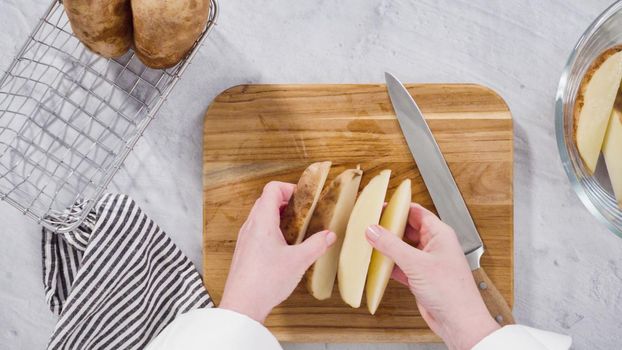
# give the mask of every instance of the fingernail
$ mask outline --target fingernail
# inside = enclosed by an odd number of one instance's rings
[[[333,244],[336,240],[336,235],[334,232],[328,231],[328,232],[325,237],[326,241],[326,242],[329,246]]]
[[[382,228],[378,225],[372,225],[367,228],[366,233],[367,238],[373,242],[377,241],[382,233]]]

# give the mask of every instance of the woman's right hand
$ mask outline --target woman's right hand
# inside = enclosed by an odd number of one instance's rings
[[[454,230],[431,212],[417,204],[412,204],[409,215],[405,236],[415,243],[415,247],[408,244],[390,232],[377,225],[370,226],[365,234],[371,246],[396,262],[392,277],[410,288],[411,292],[415,295],[418,307],[424,319],[433,331],[443,339],[450,349],[470,349],[485,337],[500,328],[489,313],[476,286],[471,272]]]

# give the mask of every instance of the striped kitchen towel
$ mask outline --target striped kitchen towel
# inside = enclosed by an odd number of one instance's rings
[[[60,316],[48,345],[48,349],[80,350],[85,349],[142,349],[168,324],[177,316],[192,309],[214,306],[193,264],[154,222],[148,218],[132,199],[124,195],[107,194],[98,202],[78,229],[69,233],[59,234],[43,229],[43,277],[47,303],[53,312]],[[83,208],[84,203],[76,203],[64,216],[75,214]]]

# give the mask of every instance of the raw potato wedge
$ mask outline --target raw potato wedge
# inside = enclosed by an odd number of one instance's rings
[[[165,1],[143,0],[131,0],[134,29],[134,45],[136,54],[143,63],[151,68],[160,69],[173,67],[185,57],[206,27],[210,9],[210,0],[185,0]]]
[[[104,57],[109,58],[119,57],[127,52],[132,44],[132,20],[130,0],[64,0],[63,4],[73,31],[77,38],[90,50]]]
[[[372,255],[367,278],[366,287],[366,294],[367,306],[370,313],[374,315],[377,310],[389,281],[395,262],[388,258],[378,251],[374,249]],[[380,225],[400,238],[402,238],[404,234],[410,209],[411,197],[411,181],[407,178],[396,189],[383,213],[380,221]]]
[[[282,215],[281,220],[280,227],[287,243],[291,245],[298,244],[303,241],[306,231],[322,190],[331,166],[331,161],[312,163],[303,173],[298,182],[297,187]]]
[[[347,169],[338,176],[323,190],[307,230],[307,237],[315,233],[325,230],[330,230],[336,234],[337,240],[311,267],[306,273],[305,278],[308,291],[314,297],[319,300],[330,298],[333,290],[339,258],[348,220],[354,206],[363,172],[359,169]]]
[[[347,226],[346,233],[340,254],[338,270],[338,286],[342,299],[350,306],[356,308],[360,306],[372,252],[372,246],[366,241],[365,231],[371,225],[378,224],[381,214],[390,177],[391,170],[383,170],[380,174],[373,178],[363,190],[357,200],[350,216]]]
[[[574,123],[576,144],[586,167],[593,173],[595,171],[613,106],[622,76],[622,46],[617,46],[606,51],[598,57],[586,73],[580,86],[574,110]]]
[[[622,208],[622,90],[618,92],[618,93],[607,131],[602,150],[613,191],[619,207]]]

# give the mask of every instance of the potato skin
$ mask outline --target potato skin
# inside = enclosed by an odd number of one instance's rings
[[[157,0],[131,0],[134,29],[134,46],[136,54],[143,63],[151,68],[162,69],[174,66],[182,60],[205,29],[210,9],[210,0],[177,0],[173,1]]]
[[[305,169],[299,180],[295,191],[289,201],[281,216],[280,227],[286,241],[290,245],[302,243],[311,218],[321,194],[332,163],[329,161],[312,163]]]
[[[109,58],[119,57],[127,52],[132,44],[132,21],[130,0],[64,0],[63,4],[71,25],[73,31],[77,38],[90,50],[104,57]]]

